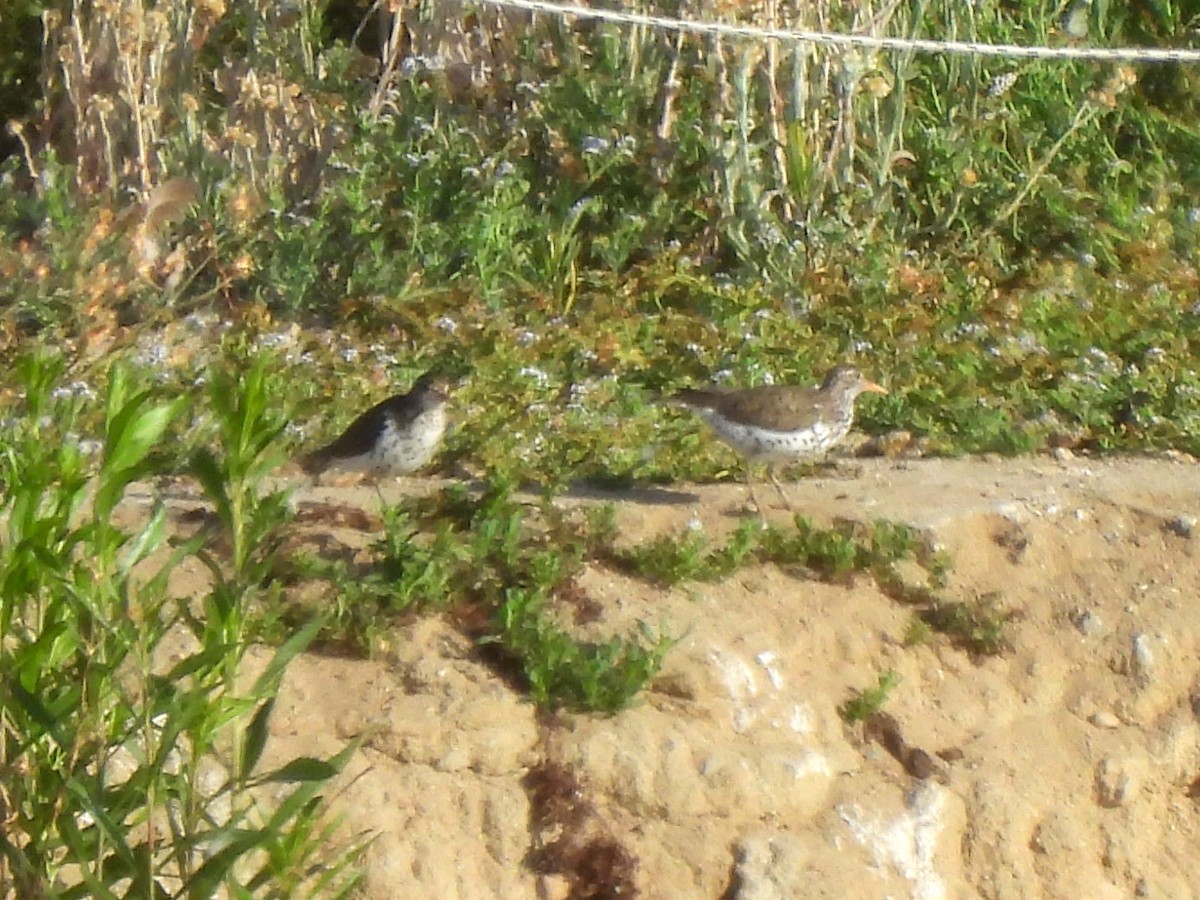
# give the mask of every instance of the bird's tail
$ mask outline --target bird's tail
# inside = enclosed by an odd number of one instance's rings
[[[672,395],[662,398],[661,402],[668,405],[698,409],[712,408],[719,393],[715,391],[698,388],[684,388]]]
[[[296,460],[301,469],[306,475],[314,477],[320,474],[324,471],[329,461],[329,455],[325,449],[321,449],[301,456]]]

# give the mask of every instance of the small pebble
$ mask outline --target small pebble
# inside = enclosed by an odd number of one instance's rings
[[[1085,636],[1090,637],[1094,637],[1101,633],[1103,629],[1103,623],[1100,617],[1095,613],[1089,610],[1085,610],[1080,612],[1075,616],[1073,621],[1076,628]]]
[[[926,529],[921,533],[922,552],[930,556],[946,552],[948,548],[946,544],[941,540],[933,529]]]
[[[927,779],[941,774],[944,768],[926,751],[919,749],[914,749],[908,755],[905,766],[910,775],[919,779]]]
[[[1054,448],[1052,452],[1053,458],[1058,461],[1063,462],[1074,460],[1076,455],[1068,448],[1064,446]]]
[[[1167,530],[1180,537],[1187,538],[1191,537],[1196,527],[1197,521],[1196,517],[1188,515],[1179,515],[1167,521],[1166,526]]]
[[[1139,633],[1133,636],[1131,656],[1131,672],[1140,683],[1144,684],[1149,681],[1155,663],[1154,656],[1151,646],[1151,640],[1147,635]]]
[[[1127,766],[1110,758],[1104,758],[1096,768],[1095,780],[1097,799],[1101,806],[1112,808],[1121,806],[1131,798],[1137,789],[1137,780],[1128,770]]]
[[[1107,729],[1114,729],[1120,726],[1120,721],[1115,715],[1110,712],[1104,711],[1098,711],[1089,716],[1089,721],[1096,727]]]

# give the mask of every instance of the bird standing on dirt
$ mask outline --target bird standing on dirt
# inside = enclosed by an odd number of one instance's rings
[[[716,436],[743,456],[747,464],[747,482],[752,502],[761,512],[762,508],[755,496],[749,468],[753,462],[767,462],[770,479],[790,510],[791,503],[775,475],[774,467],[781,463],[790,463],[819,458],[843,440],[853,425],[855,400],[864,392],[887,393],[886,389],[868,380],[854,366],[842,365],[829,370],[819,388],[773,385],[738,390],[718,387],[682,390],[671,398],[675,403],[695,410],[713,429]]]
[[[449,392],[448,380],[431,372],[418,379],[410,393],[389,397],[355,419],[342,435],[325,447],[303,457],[300,461],[302,469],[313,478],[330,469],[381,476],[410,474],[428,465],[439,449],[447,424],[446,406]]]

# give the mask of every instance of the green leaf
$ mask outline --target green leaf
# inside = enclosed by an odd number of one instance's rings
[[[146,472],[146,458],[150,450],[161,441],[166,429],[183,408],[187,398],[181,397],[169,403],[147,406],[152,400],[152,391],[145,391],[115,408],[125,389],[124,375],[119,375],[115,388],[110,386],[109,401],[109,418],[106,424],[104,456],[94,506],[95,515],[98,521],[107,522],[129,483]],[[116,366],[113,371],[123,374],[123,367]]]
[[[18,681],[10,678],[8,682],[8,692],[16,701],[20,708],[61,746],[66,746],[65,737],[59,731],[57,717],[52,714],[42,701]]]
[[[189,878],[185,887],[187,897],[196,900],[208,900],[215,895],[222,882],[241,858],[261,845],[270,837],[268,828],[256,830],[234,829],[224,832],[222,836],[229,841],[223,848],[212,856]]]
[[[179,683],[194,674],[220,670],[225,662],[232,647],[217,644],[206,646],[198,652],[192,654],[179,661],[170,671],[163,680],[166,685]]]
[[[160,441],[172,419],[176,416],[182,407],[184,400],[180,398],[169,404],[152,406],[148,409],[143,408],[151,399],[151,392],[144,392],[122,410],[116,426],[115,441],[110,446],[105,468],[112,472],[132,470],[141,463],[151,448]],[[109,434],[111,440],[115,435]]]
[[[126,576],[131,569],[161,546],[166,537],[167,514],[165,506],[160,503],[154,510],[149,521],[125,547],[120,566],[120,572]]]
[[[269,734],[269,720],[275,704],[275,699],[271,698],[260,704],[247,730],[242,750],[242,755],[240,763],[239,780],[245,781],[253,771],[260,758]]]
[[[78,807],[90,815],[109,846],[117,852],[126,864],[132,868],[134,864],[133,852],[126,842],[126,831],[122,824],[114,819],[93,781],[72,777],[66,780],[66,789],[77,801]],[[59,829],[68,844],[81,848],[88,841],[76,825],[75,812],[69,807],[58,818]],[[86,860],[90,854],[83,851],[78,858]],[[95,889],[101,888],[94,880],[88,879]],[[112,896],[106,891],[102,891],[100,896]],[[86,866],[83,872],[87,878]]]
[[[291,661],[310,644],[325,626],[328,617],[322,616],[313,619],[281,645],[264,670],[255,681],[252,692],[255,697],[261,697],[275,692],[283,672]]]
[[[218,517],[228,528],[232,520],[232,511],[231,500],[227,490],[228,472],[208,448],[199,448],[192,455],[189,467],[191,473],[200,483],[207,497],[214,505]]]
[[[24,386],[26,394],[26,404],[31,418],[35,421],[47,412],[50,401],[51,388],[61,379],[66,367],[65,357],[59,353],[52,353],[40,349],[23,357],[18,364],[19,382]]]

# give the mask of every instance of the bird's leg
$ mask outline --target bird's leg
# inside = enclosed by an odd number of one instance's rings
[[[785,507],[791,512],[796,512],[791,501],[777,477],[775,471],[775,466],[771,463],[768,467],[768,473],[771,480],[776,489],[783,500]]]
[[[375,490],[380,506],[380,515],[386,519],[386,515],[388,507],[388,503],[383,493],[381,484],[379,479],[376,479],[374,483]]]
[[[761,516],[765,516],[765,508],[759,501],[754,491],[753,478],[753,463],[747,459],[745,463],[746,482],[750,501],[753,506]]]

